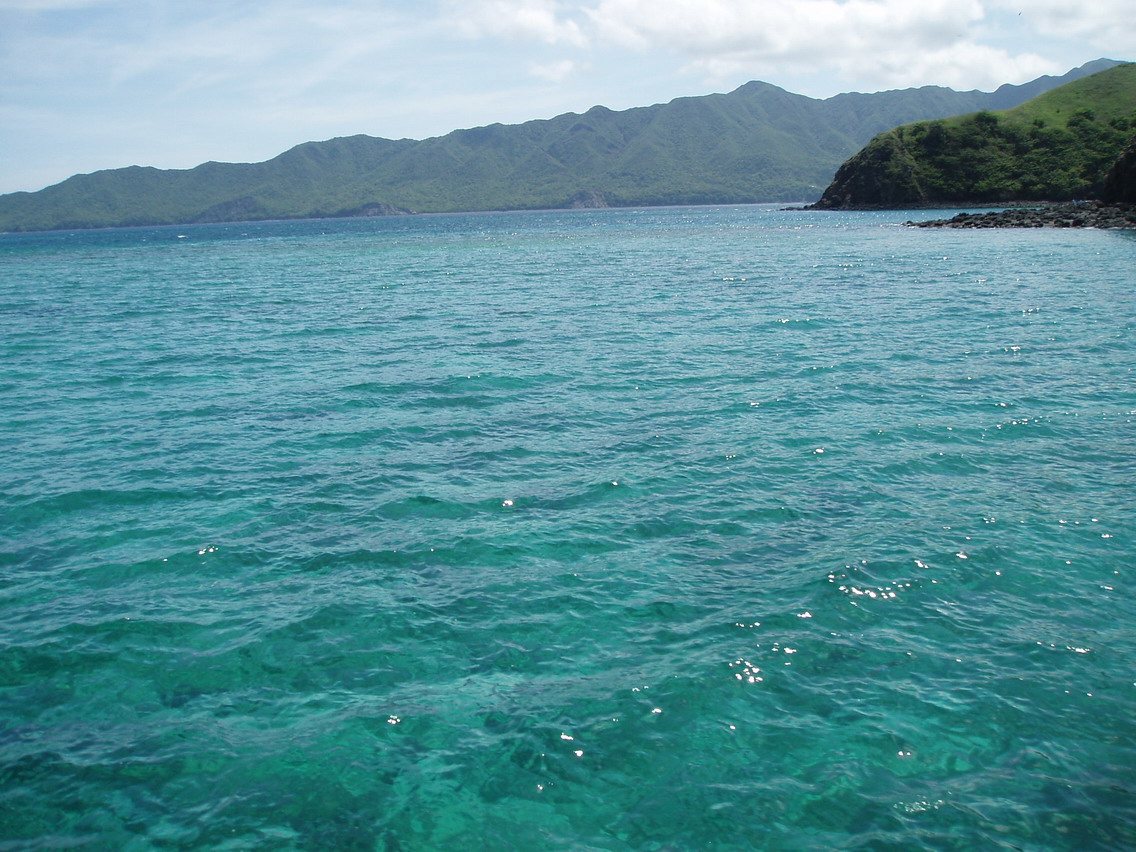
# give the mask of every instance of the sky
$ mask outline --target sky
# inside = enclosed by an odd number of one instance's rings
[[[78,173],[135,165],[185,169],[206,161],[251,162],[266,160],[302,142],[357,134],[420,139],[496,122],[509,124],[586,110],[597,103],[618,110],[733,89],[755,79],[813,97],[930,85],[983,90],[1065,72],[1095,58],[1136,59],[1136,18],[1127,0],[496,0],[0,0],[0,193],[39,189]]]

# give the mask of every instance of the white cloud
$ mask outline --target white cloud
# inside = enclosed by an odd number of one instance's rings
[[[730,0],[601,0],[587,12],[595,37],[640,50],[664,47],[682,58],[684,70],[713,82],[753,78],[779,80],[792,73],[806,73],[818,69],[867,89],[936,84],[966,88],[991,88],[1008,81],[1021,81],[1060,69],[1034,53],[1012,54],[1001,48],[979,44],[976,33],[985,22],[986,10],[979,0],[848,0],[801,0],[795,3]]]
[[[572,60],[561,60],[549,63],[531,63],[529,67],[530,75],[555,83],[561,83],[577,71],[577,64]]]
[[[891,60],[882,61],[873,75],[867,77],[882,86],[901,87],[932,85],[946,86],[961,90],[975,88],[991,90],[1006,82],[1024,82],[1048,73],[1063,73],[1068,68],[1056,68],[1051,61],[1032,53],[1010,55],[1003,50],[967,41],[937,50],[928,50],[904,57],[902,63]],[[837,67],[844,73],[854,70],[851,63],[846,62]]]
[[[1063,39],[1081,39],[1099,49],[1121,52],[1116,58],[1135,58],[1130,54],[1136,46],[1136,17],[1130,0],[1031,0],[988,0],[991,7],[1020,14],[1023,25],[1042,35]]]
[[[467,37],[564,44],[595,51],[613,48],[647,53],[670,52],[685,71],[713,80],[762,76],[766,79],[822,71],[870,85],[897,87],[933,83],[965,87],[994,86],[1007,81],[1021,82],[1044,73],[1061,73],[1069,68],[1024,46],[1037,39],[1018,39],[1019,34],[1081,39],[1122,53],[1136,43],[1136,17],[1129,13],[1130,0],[1029,0],[887,0],[607,0],[479,0],[462,5],[454,21]],[[1026,7],[1012,34],[999,29],[1008,10]]]
[[[870,44],[883,43],[893,49],[899,46],[898,37],[920,44],[931,43],[941,44],[962,36],[973,22],[982,18],[983,9],[977,0],[924,0],[916,5],[906,0],[800,0],[796,3],[774,2],[744,2],[740,0],[601,0],[586,12],[599,35],[639,47],[663,44],[693,56],[739,52],[788,57],[809,56],[823,63],[831,54],[858,51]]]
[[[512,41],[538,41],[547,44],[566,44],[583,47],[587,40],[578,23],[565,15],[563,5],[553,0],[467,0],[467,2],[451,2],[447,7],[447,15],[452,25],[466,38],[497,37]]]

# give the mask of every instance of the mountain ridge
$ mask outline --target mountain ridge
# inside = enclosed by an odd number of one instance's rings
[[[758,80],[729,92],[680,99],[616,112],[603,106],[515,125],[491,124],[416,141],[358,135],[301,143],[261,163],[203,163],[189,170],[168,170],[135,166],[77,175],[42,190],[0,196],[0,232],[160,224],[472,210],[562,208],[581,204],[619,206],[809,200],[818,197],[838,165],[876,134],[899,124],[969,112],[1089,73],[1106,60],[1097,60],[1057,78],[1044,78],[988,93],[932,86],[869,94],[847,93],[816,100]]]

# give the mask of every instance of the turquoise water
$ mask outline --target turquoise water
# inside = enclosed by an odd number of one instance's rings
[[[250,224],[0,236],[0,849],[469,850],[1112,850],[1136,847],[1136,455],[1136,237],[1097,231],[918,231],[896,226],[911,214],[784,212],[766,206],[412,217],[361,221]]]

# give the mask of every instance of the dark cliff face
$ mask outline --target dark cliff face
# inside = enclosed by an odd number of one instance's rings
[[[1136,138],[1134,138],[1111,168],[1105,179],[1103,197],[1104,202],[1115,204],[1119,203],[1136,204]]]

